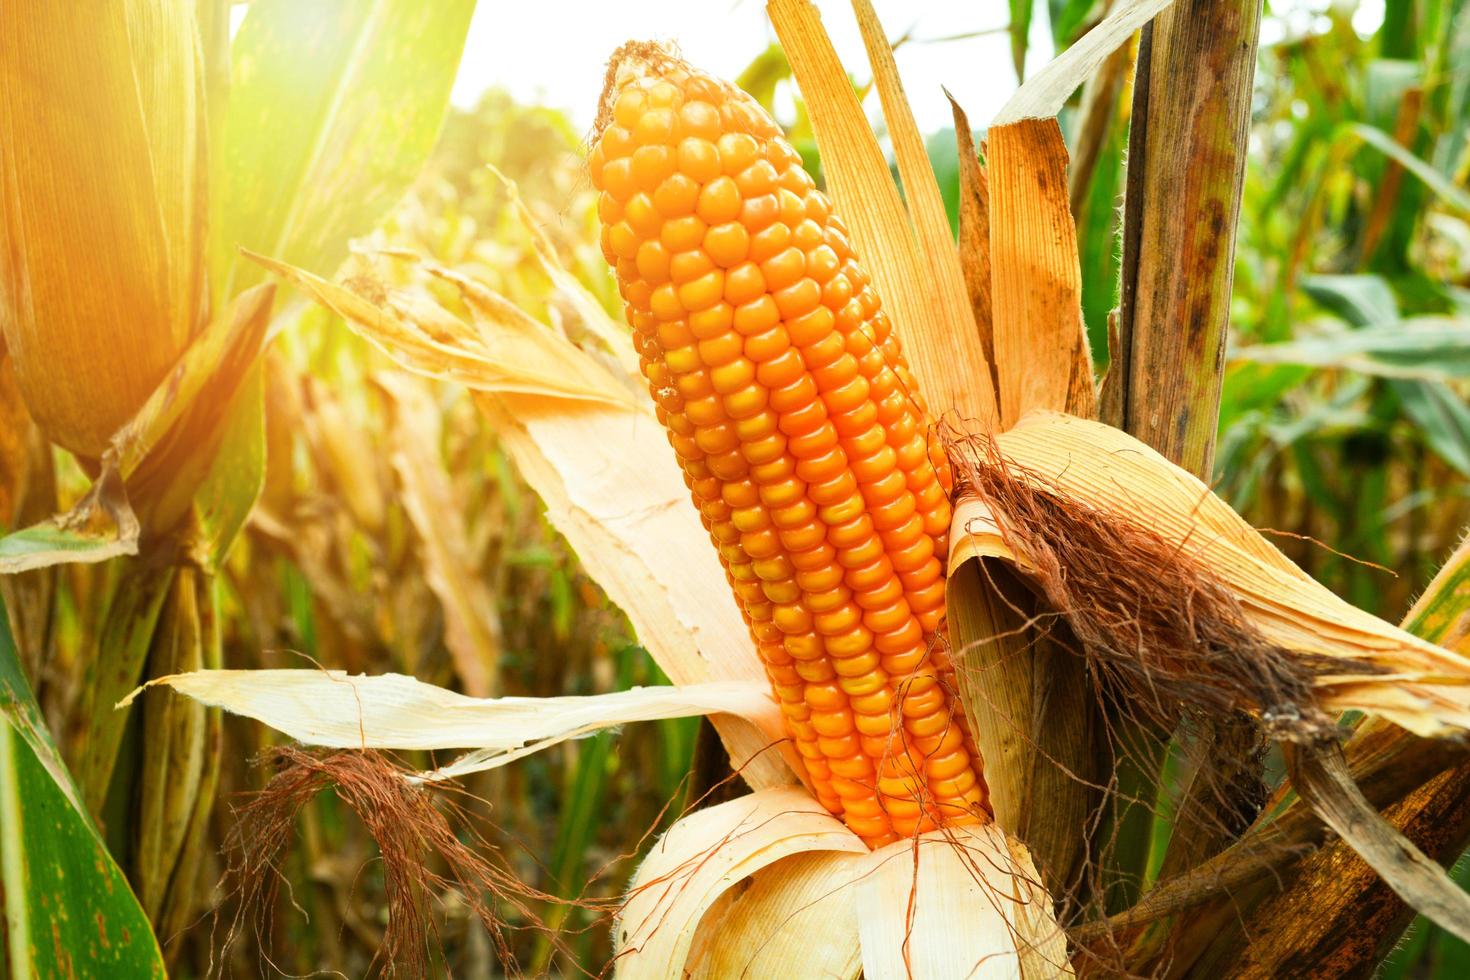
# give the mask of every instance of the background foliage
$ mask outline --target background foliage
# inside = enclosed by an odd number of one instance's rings
[[[1285,21],[1260,53],[1215,484],[1229,501],[1309,572],[1358,606],[1396,621],[1470,522],[1470,141],[1470,21],[1463,0],[1388,0],[1381,25],[1360,33],[1351,2]],[[322,310],[290,301],[257,392],[265,411],[263,490],[221,572],[218,620],[226,667],[300,666],[304,659],[357,672],[397,671],[476,694],[557,695],[613,690],[661,680],[625,624],[553,531],[465,394],[407,376]],[[576,333],[578,317],[560,306],[501,179],[511,181],[565,265],[614,310],[617,295],[597,249],[595,203],[583,166],[583,135],[557,110],[516,104],[493,90],[472,111],[451,111],[425,170],[378,228],[360,228],[344,273],[392,277],[394,250],[408,250],[472,271],[547,324]],[[615,895],[641,846],[684,807],[696,722],[643,725],[569,744],[469,781],[467,804],[487,838],[525,882],[566,898]],[[236,943],[229,964],[249,976],[267,967],[298,975],[328,967],[361,976],[378,946],[386,901],[372,842],[330,794],[305,810],[284,874],[291,886],[263,943]],[[64,751],[81,699],[103,568],[69,565],[8,583],[4,597],[39,708]],[[1100,367],[1106,366],[1107,314],[1114,306],[1128,94],[1121,93],[1078,210],[1086,316]],[[564,930],[562,952],[535,928],[511,932],[516,959],[527,972],[598,971],[609,956],[605,925],[591,914],[547,904],[541,916]],[[271,737],[261,725],[226,719],[218,795],[200,880],[221,881],[232,795],[261,786],[269,773],[251,763]],[[318,205],[293,220],[261,211],[258,248],[294,261],[340,261],[347,249],[308,234],[326,220],[353,221]],[[462,976],[489,976],[497,970],[493,946],[463,902],[448,894],[442,906],[445,965]],[[1387,976],[1463,976],[1470,952],[1438,931],[1417,926],[1389,965]],[[203,922],[159,939],[178,976],[203,975],[218,941],[208,922],[216,908],[228,922],[233,895],[214,888]],[[33,516],[68,506],[87,485],[81,470],[63,452],[41,453],[25,511]],[[347,154],[363,120],[342,118],[324,156],[271,153],[272,183],[332,184],[334,144]],[[743,83],[772,107],[790,72],[776,49],[754,53]],[[257,99],[231,103],[229,127],[276,129],[269,111],[296,82],[280,76]],[[1049,0],[1047,13],[1058,46],[1074,41],[1100,13],[1089,0]],[[957,180],[953,131],[931,134],[928,146],[949,202]],[[243,31],[235,42],[282,56],[322,23],[279,36]],[[784,119],[814,174],[821,168],[798,98]],[[1035,0],[1010,0],[1014,53],[1022,63]],[[434,136],[418,125],[382,142],[407,161]],[[214,259],[227,278],[259,275],[225,253]],[[0,519],[22,524],[21,515],[0,485]],[[313,65],[360,87],[352,65]],[[402,109],[379,103],[375,133]],[[70,834],[90,835],[88,818],[77,813]],[[366,216],[388,204],[355,198]],[[1075,141],[1077,111],[1062,120]],[[249,202],[248,185],[224,200]]]

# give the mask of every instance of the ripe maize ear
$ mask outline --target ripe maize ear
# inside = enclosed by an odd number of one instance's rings
[[[187,346],[204,316],[206,179],[202,86],[195,4],[166,0],[132,0],[89,7],[68,3],[0,4],[0,146],[6,147],[0,173],[0,328],[30,413],[49,439],[82,456],[100,456],[114,432],[135,413]]]
[[[589,165],[599,196],[603,255],[613,265],[649,388],[756,644],[812,788],[823,804],[873,847],[959,819],[986,819],[984,781],[938,636],[943,623],[945,538],[949,529],[948,462],[930,444],[929,421],[880,300],[849,244],[845,228],[773,120],[746,94],[643,45],[621,58]]]

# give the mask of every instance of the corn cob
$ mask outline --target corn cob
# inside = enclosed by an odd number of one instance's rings
[[[614,268],[649,389],[751,632],[815,795],[872,847],[964,818],[986,818],[982,766],[956,701],[939,635],[944,615],[943,559],[950,520],[947,460],[930,446],[927,416],[878,297],[849,245],[845,229],[770,116],[745,94],[645,45],[621,51],[588,166],[599,195],[603,255]]]

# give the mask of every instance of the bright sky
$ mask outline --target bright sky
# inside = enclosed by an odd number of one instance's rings
[[[469,107],[488,86],[506,87],[518,100],[565,109],[579,127],[591,128],[608,55],[622,42],[632,39],[676,42],[686,60],[714,74],[731,79],[775,38],[760,0],[482,0],[473,19],[453,97],[456,104]],[[950,111],[940,87],[946,85],[978,127],[989,120],[1014,90],[1016,84],[1007,34],[1008,4],[1001,0],[962,3],[948,0],[875,0],[875,8],[891,39],[907,34],[914,39],[899,48],[896,59],[921,129],[928,131],[950,125]],[[863,46],[849,0],[816,0],[843,63],[863,78],[867,73]],[[1043,2],[1036,4],[1029,65],[1032,71],[1051,57],[1050,32]],[[920,40],[1001,29],[990,35],[943,43],[916,43]]]
[[[579,127],[590,129],[608,55],[621,43],[629,39],[675,42],[687,60],[716,75],[732,79],[774,39],[763,0],[481,0],[472,23],[452,100],[467,108],[490,86],[503,87],[520,101],[564,109]],[[899,48],[895,57],[921,129],[927,132],[950,125],[950,111],[940,87],[947,87],[967,112],[974,126],[984,127],[1017,87],[1006,28],[1009,4],[1004,0],[873,0],[880,19],[892,40],[905,35],[913,39]],[[1385,0],[1270,0],[1262,29],[1263,45],[1303,33],[1322,23],[1321,12],[1332,6],[1352,8],[1354,27],[1365,37],[1381,25]],[[867,61],[849,0],[815,0],[840,56],[855,74],[865,78]],[[1040,68],[1052,54],[1046,2],[1036,2],[1027,61],[1028,73]],[[931,40],[989,30],[984,36],[941,42]]]

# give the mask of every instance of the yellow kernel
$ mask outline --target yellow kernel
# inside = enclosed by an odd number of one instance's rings
[[[805,205],[802,198],[783,186],[777,193],[778,203],[781,223],[793,228],[802,222],[805,218]]]
[[[763,262],[785,249],[789,245],[791,236],[790,229],[783,224],[774,223],[752,235],[749,256],[752,261]]]
[[[633,177],[631,162],[627,157],[607,161],[603,166],[601,176],[603,189],[619,202],[626,201],[638,189]]]
[[[694,346],[688,346],[667,351],[664,357],[665,362],[669,369],[676,373],[683,373],[696,370],[702,367],[697,350]]]
[[[748,197],[772,193],[777,189],[778,175],[774,167],[766,160],[757,160],[734,177],[743,197]]]
[[[728,414],[733,419],[747,419],[762,412],[766,407],[768,396],[764,389],[754,384],[749,384],[725,395],[724,403]]]
[[[721,174],[719,154],[711,140],[693,137],[686,137],[677,145],[676,164],[680,172],[700,184],[707,183]]]
[[[796,223],[793,229],[793,242],[804,253],[811,253],[820,246],[824,246],[824,232],[820,225],[813,220],[804,218]],[[836,260],[835,251],[831,256]]]
[[[699,341],[698,348],[702,360],[710,367],[716,367],[728,363],[741,355],[744,346],[742,338],[730,331],[715,337]]]
[[[731,522],[739,531],[744,532],[761,530],[770,525],[769,519],[764,508],[757,506],[736,508],[732,510]]]
[[[786,580],[784,581],[775,581],[763,582],[762,587],[764,593],[768,600],[780,606],[784,605],[788,606],[798,601],[802,592],[792,581]]]
[[[770,329],[746,338],[744,342],[745,355],[758,363],[769,360],[791,347],[787,331],[777,324]]]
[[[608,246],[618,258],[631,260],[635,258],[640,240],[628,221],[624,220],[617,223],[606,230]]]
[[[805,269],[805,257],[801,251],[793,247],[788,247],[762,263],[760,267],[768,289],[772,291],[780,290],[797,282],[803,276]]]
[[[705,275],[714,269],[714,265],[703,251],[697,249],[674,254],[670,262],[669,277],[676,285],[686,283]]]
[[[724,272],[716,269],[678,287],[678,298],[686,311],[695,312],[712,307],[719,303],[723,294],[724,284]]]
[[[711,385],[721,394],[729,394],[739,390],[750,384],[755,378],[755,365],[745,357],[739,357],[732,362],[712,368],[710,372]]]
[[[725,420],[723,406],[718,397],[713,394],[702,398],[686,399],[685,404],[685,417],[696,426],[704,426],[717,424]]]
[[[729,303],[720,302],[711,307],[691,314],[688,319],[689,328],[694,336],[699,339],[707,339],[727,332],[732,325],[734,312]]]
[[[656,336],[658,344],[662,349],[671,349],[677,347],[683,347],[695,342],[695,339],[683,321],[670,321],[657,324],[656,329]]]
[[[640,191],[629,198],[624,208],[625,220],[641,237],[650,238],[659,233],[663,219],[656,211],[648,194]]]
[[[645,84],[650,106],[660,108],[676,108],[682,100],[682,96],[678,88],[668,81],[663,79],[648,79]]]
[[[690,137],[696,137],[705,141],[714,139],[718,135],[720,128],[719,112],[715,107],[704,101],[688,101],[680,108],[679,117],[682,132]]]
[[[704,250],[717,265],[728,268],[744,262],[749,248],[749,235],[744,226],[735,221],[712,226],[707,233],[703,244]]]
[[[669,220],[664,223],[659,235],[660,242],[672,254],[682,253],[698,248],[701,244],[707,228],[706,224],[694,214]]]
[[[748,197],[743,201],[739,222],[753,234],[766,228],[779,219],[779,203],[774,194],[763,194],[758,196]]]
[[[820,289],[814,281],[808,278],[803,278],[795,284],[774,292],[772,296],[784,319],[790,320],[810,312],[818,307],[820,296]]]
[[[675,167],[674,154],[669,147],[661,144],[640,146],[631,157],[634,180],[643,191],[651,194],[657,190],[663,181],[674,173]]]
[[[796,316],[787,318],[787,327],[792,343],[800,347],[807,347],[829,336],[835,336],[833,329],[834,318],[830,310],[822,306],[815,306],[806,313]],[[775,297],[772,302],[779,302],[779,297]]]
[[[666,217],[680,217],[692,213],[699,194],[699,184],[682,173],[673,173],[659,184],[653,194],[653,202],[656,209]]]
[[[755,298],[736,306],[733,317],[733,328],[739,333],[748,337],[762,333],[778,326],[781,321],[780,312],[771,296],[765,293],[762,284],[762,290]],[[736,271],[732,270],[727,276],[727,296],[730,290],[731,275]],[[752,264],[750,268],[759,276],[759,272]]]
[[[645,241],[639,246],[636,257],[636,266],[638,274],[651,284],[659,284],[668,280],[669,272],[669,254],[658,241]]]
[[[695,437],[696,445],[707,454],[717,454],[727,452],[738,446],[738,438],[730,426],[723,424],[701,428],[697,431]]]
[[[837,281],[837,274],[842,265],[834,250],[827,245],[822,244],[806,251],[806,273],[821,285]],[[823,300],[826,305],[832,305],[828,300],[828,294],[824,288]],[[840,280],[845,283],[846,279]]]
[[[840,737],[852,734],[854,727],[854,720],[851,710],[840,709],[833,711],[814,713],[811,720],[813,727],[819,737],[827,738]]]
[[[756,160],[759,152],[759,146],[754,138],[744,133],[725,132],[719,137],[716,144],[719,151],[723,171],[727,175],[732,176],[744,170]]]
[[[764,390],[757,385],[753,385],[749,388],[724,396],[725,405],[729,406],[733,399],[750,398],[754,401],[757,397],[763,406],[757,412],[741,416],[730,416],[737,419],[737,430],[742,442],[763,439],[777,431],[777,418],[774,412],[764,409],[765,399]]]
[[[754,469],[750,472],[758,479],[762,479],[768,468],[790,466],[784,455],[785,445],[785,437],[779,433],[773,433],[765,437],[751,441],[747,441],[742,444],[742,453]]]
[[[649,301],[650,309],[655,318],[662,321],[669,321],[682,319],[685,311],[679,301],[676,288],[672,283],[664,283],[653,290]]]
[[[740,193],[734,181],[728,176],[722,176],[704,185],[699,195],[696,207],[696,214],[710,226],[733,220],[738,216],[741,206]]]
[[[635,142],[645,145],[670,143],[674,136],[676,121],[674,112],[667,108],[648,108],[641,114],[632,130],[632,135]]]
[[[737,307],[736,322],[738,331],[740,318],[739,311],[744,305],[755,301],[767,294],[765,281],[758,266],[750,262],[745,262],[727,270],[726,279],[726,300]]]
[[[812,615],[799,605],[778,605],[773,614],[773,622],[782,632],[790,634],[805,634],[811,631]]]
[[[647,107],[647,95],[641,90],[630,86],[624,88],[620,93],[614,103],[613,112],[613,118],[617,125],[630,130],[635,126]]]

